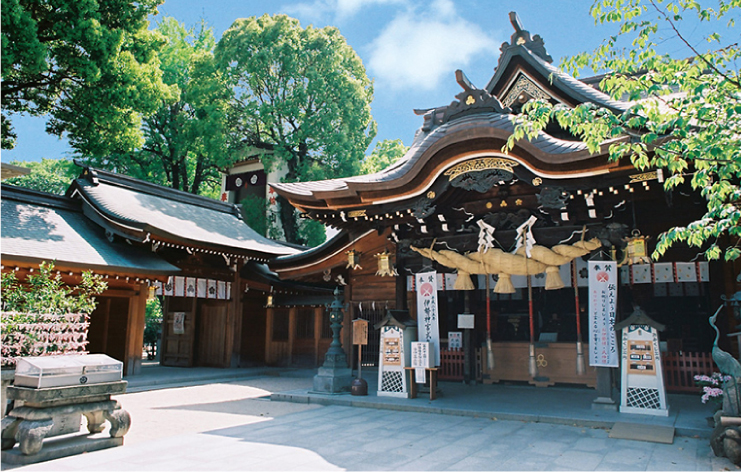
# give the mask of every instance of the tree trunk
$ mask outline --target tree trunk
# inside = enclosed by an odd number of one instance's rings
[[[292,243],[301,243],[298,239],[298,227],[295,213],[295,209],[287,200],[282,197],[278,197],[278,199],[280,210],[280,216],[286,241]]]

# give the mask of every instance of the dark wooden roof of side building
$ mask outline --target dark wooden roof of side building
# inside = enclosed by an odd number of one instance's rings
[[[43,261],[53,261],[59,267],[87,269],[99,272],[121,273],[143,275],[166,275],[179,273],[179,269],[149,251],[119,243],[111,243],[105,236],[103,229],[92,223],[83,214],[80,202],[69,198],[3,184],[1,193],[2,201],[2,256],[4,262],[38,264]]]
[[[154,245],[185,247],[199,251],[208,252],[212,251],[242,258],[263,261],[275,256],[299,253],[299,249],[261,236],[243,222],[237,206],[149,183],[123,175],[85,166],[81,176],[75,180],[68,191],[68,196],[82,198],[83,210],[87,216],[113,234],[138,242],[150,242]]]

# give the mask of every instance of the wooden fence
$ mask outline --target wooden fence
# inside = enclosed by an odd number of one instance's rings
[[[441,380],[452,380],[459,381],[464,379],[464,351],[460,349],[445,349],[441,348],[440,354],[441,358],[441,364],[438,373],[438,378]]]
[[[662,358],[665,387],[668,392],[687,392],[698,393],[701,389],[695,384],[694,375],[708,375],[718,370],[715,366],[710,353],[677,352],[675,353],[663,353]],[[439,380],[449,380],[460,381],[464,379],[464,351],[459,349],[447,349],[441,348],[441,363],[438,373]],[[478,380],[481,373],[481,359],[477,358],[478,370],[477,368]]]
[[[715,366],[710,353],[680,352],[673,353],[664,353],[662,357],[665,385],[666,390],[672,392],[699,392],[700,388],[694,384],[694,375],[702,374],[709,375],[718,369]]]

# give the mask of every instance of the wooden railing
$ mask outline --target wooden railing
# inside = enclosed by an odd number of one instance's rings
[[[464,351],[460,349],[447,349],[441,348],[440,354],[441,356],[441,364],[438,373],[438,379],[443,380],[464,380]]]
[[[665,385],[666,390],[672,392],[699,392],[700,388],[694,384],[694,375],[711,375],[714,371],[718,370],[715,366],[710,353],[680,352],[673,353],[664,353],[662,357]]]

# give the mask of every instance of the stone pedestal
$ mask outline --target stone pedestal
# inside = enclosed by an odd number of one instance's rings
[[[14,369],[3,368],[0,372],[1,379],[0,394],[0,400],[1,416],[5,418],[8,409],[7,388],[11,386],[13,382],[15,373]]]
[[[609,367],[596,367],[597,380],[596,391],[598,396],[593,401],[591,408],[595,409],[617,411],[617,403],[612,398],[611,371]]]
[[[9,387],[7,391],[9,400],[23,400],[23,406],[14,408],[2,420],[2,462],[10,464],[29,464],[58,458],[95,450],[122,445],[124,436],[130,427],[130,416],[116,401],[111,399],[111,395],[125,393],[127,381],[118,381],[89,385],[35,389],[26,387]],[[93,437],[104,430],[105,421],[110,423],[109,437]],[[88,434],[80,434],[82,416],[86,416]],[[47,439],[59,436],[59,440]],[[47,444],[51,446],[44,449]]]
[[[351,384],[354,378],[351,370],[347,365],[345,354],[332,354],[328,353],[325,358],[325,363],[318,369],[318,373],[313,380],[313,389],[311,393],[332,394],[341,394],[350,392]]]

